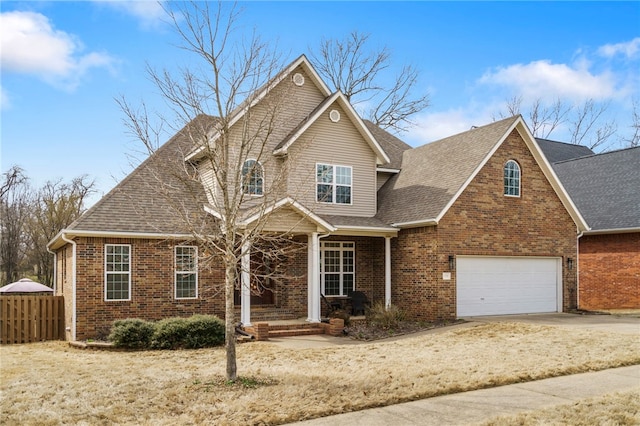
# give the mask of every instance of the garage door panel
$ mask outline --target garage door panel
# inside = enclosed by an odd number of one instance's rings
[[[457,302],[458,316],[469,316],[548,312],[553,312],[557,310],[558,278],[557,269],[559,265],[556,258],[480,257],[457,257]]]

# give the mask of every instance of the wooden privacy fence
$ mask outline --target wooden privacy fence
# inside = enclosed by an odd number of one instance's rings
[[[41,296],[0,296],[0,344],[26,343],[47,340],[61,340],[65,338],[64,319],[64,296],[43,295]]]

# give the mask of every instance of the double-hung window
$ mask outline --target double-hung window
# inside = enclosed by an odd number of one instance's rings
[[[175,299],[192,298],[197,298],[198,294],[197,282],[198,278],[197,267],[197,247],[191,246],[175,246]]]
[[[316,164],[316,200],[320,202],[340,204],[351,204],[352,200],[352,168],[348,166],[340,166],[324,164]]]
[[[520,190],[521,176],[520,167],[517,162],[513,160],[510,160],[505,163],[504,170],[504,195],[507,196],[520,197]]]
[[[355,243],[351,242],[321,242],[320,258],[321,290],[324,295],[331,296],[347,296],[354,290],[355,276]]]
[[[105,244],[105,300],[109,301],[122,300],[131,300],[131,246],[118,244]]]

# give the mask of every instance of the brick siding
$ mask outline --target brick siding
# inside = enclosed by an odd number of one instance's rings
[[[640,309],[640,232],[635,233],[600,235],[590,235],[581,237],[579,243],[579,308],[587,310],[612,309]]]
[[[442,280],[442,272],[449,272],[448,255],[526,256],[542,256],[561,257],[563,261],[563,309],[576,308],[576,267],[569,271],[564,266],[566,257],[576,258],[576,227],[519,134],[514,130],[479,172],[451,207],[437,226],[403,230],[393,242],[392,301],[406,311],[409,317],[421,320],[441,320],[456,318],[456,280],[455,271],[451,271],[451,280]],[[521,168],[521,197],[504,197],[503,192],[503,165],[510,159],[516,160]]]
[[[129,318],[156,320],[172,316],[189,316],[197,313],[212,314],[224,318],[224,269],[219,262],[200,263],[198,278],[198,299],[174,299],[174,247],[179,243],[165,240],[101,238],[77,238],[76,243],[77,270],[76,307],[76,340],[106,337],[114,320]],[[295,237],[296,243],[302,243],[302,249],[294,251],[283,277],[276,282],[274,290],[274,305],[278,308],[283,308],[300,317],[307,317],[307,263],[306,236]],[[330,239],[356,242],[356,288],[366,293],[373,300],[384,299],[384,238],[333,237]],[[105,301],[104,252],[105,244],[131,244],[131,301]],[[72,249],[70,244],[58,252],[58,293],[65,295],[66,311],[67,339],[71,340],[72,314],[72,290],[71,261]]]

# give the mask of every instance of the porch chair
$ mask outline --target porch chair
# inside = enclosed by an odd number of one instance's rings
[[[360,291],[355,291],[350,294],[351,300],[351,308],[352,306],[351,314],[355,316],[361,311],[364,316],[366,308],[371,306],[370,302],[367,297],[365,293]]]
[[[321,293],[321,297],[327,307],[329,312],[333,312],[342,309],[342,305],[339,301],[335,300],[329,301],[325,296],[325,295]]]

